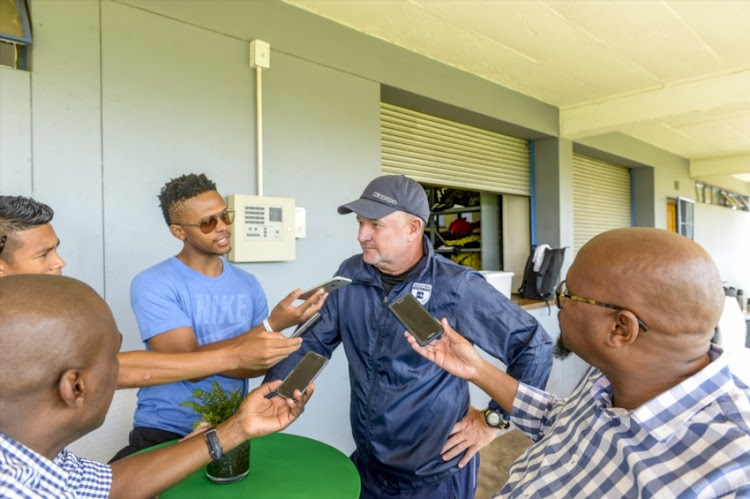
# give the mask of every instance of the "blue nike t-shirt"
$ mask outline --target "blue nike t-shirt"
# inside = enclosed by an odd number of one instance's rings
[[[142,339],[148,348],[147,340],[162,333],[181,327],[192,327],[199,345],[205,345],[237,336],[260,324],[268,315],[268,308],[265,294],[257,279],[252,275],[224,261],[222,273],[216,277],[208,277],[188,267],[174,256],[136,275],[131,285],[131,305],[135,314]],[[211,392],[211,381],[216,380],[228,391],[242,390],[244,395],[247,391],[247,381],[215,375],[197,382],[185,381],[139,389],[137,405],[134,418],[134,426],[156,428],[184,435],[190,432],[198,416],[189,407],[179,406],[182,402],[193,399],[192,391],[197,388]]]

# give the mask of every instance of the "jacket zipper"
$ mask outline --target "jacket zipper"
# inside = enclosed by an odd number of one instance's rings
[[[372,420],[371,413],[372,398],[375,390],[377,373],[377,362],[384,324],[385,312],[387,308],[388,298],[387,295],[383,297],[382,303],[383,308],[380,314],[378,327],[375,345],[374,346],[371,367],[371,379],[367,401],[366,412],[366,429],[365,434],[367,438],[367,443],[371,442],[371,424]],[[372,455],[372,448],[370,447],[369,451]]]

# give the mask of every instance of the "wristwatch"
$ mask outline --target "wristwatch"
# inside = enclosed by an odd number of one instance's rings
[[[510,426],[510,421],[504,419],[501,415],[499,411],[489,408],[487,408],[484,413],[485,417],[485,421],[488,426],[499,429],[506,429]]]
[[[221,446],[219,440],[218,436],[216,432],[216,428],[212,426],[204,433],[209,452],[211,456],[214,460],[220,459],[223,455],[223,451]]]

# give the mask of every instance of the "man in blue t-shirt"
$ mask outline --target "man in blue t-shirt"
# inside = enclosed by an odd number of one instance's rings
[[[225,390],[246,392],[246,378],[260,376],[271,366],[299,348],[300,339],[289,339],[274,331],[279,331],[304,321],[320,309],[325,297],[321,291],[313,298],[294,308],[286,298],[276,306],[269,316],[265,294],[258,280],[252,275],[232,265],[220,257],[230,251],[230,234],[234,215],[216,189],[216,185],[204,175],[188,174],[171,180],[162,188],[159,198],[163,214],[172,235],[184,242],[180,253],[140,273],[131,283],[131,304],[137,320],[142,339],[149,350],[166,353],[179,353],[208,350],[225,346],[243,333],[256,334],[260,337],[257,365],[223,372],[195,381],[183,381],[140,389],[129,445],[118,452],[113,461],[144,448],[189,434],[198,417],[192,410],[179,404],[191,399],[194,388],[211,391],[212,382],[217,381]]]

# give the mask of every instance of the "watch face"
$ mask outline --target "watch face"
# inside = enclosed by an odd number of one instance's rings
[[[501,420],[500,416],[497,412],[493,411],[489,411],[486,415],[486,420],[488,424],[489,425],[495,427],[499,426],[501,422]]]

